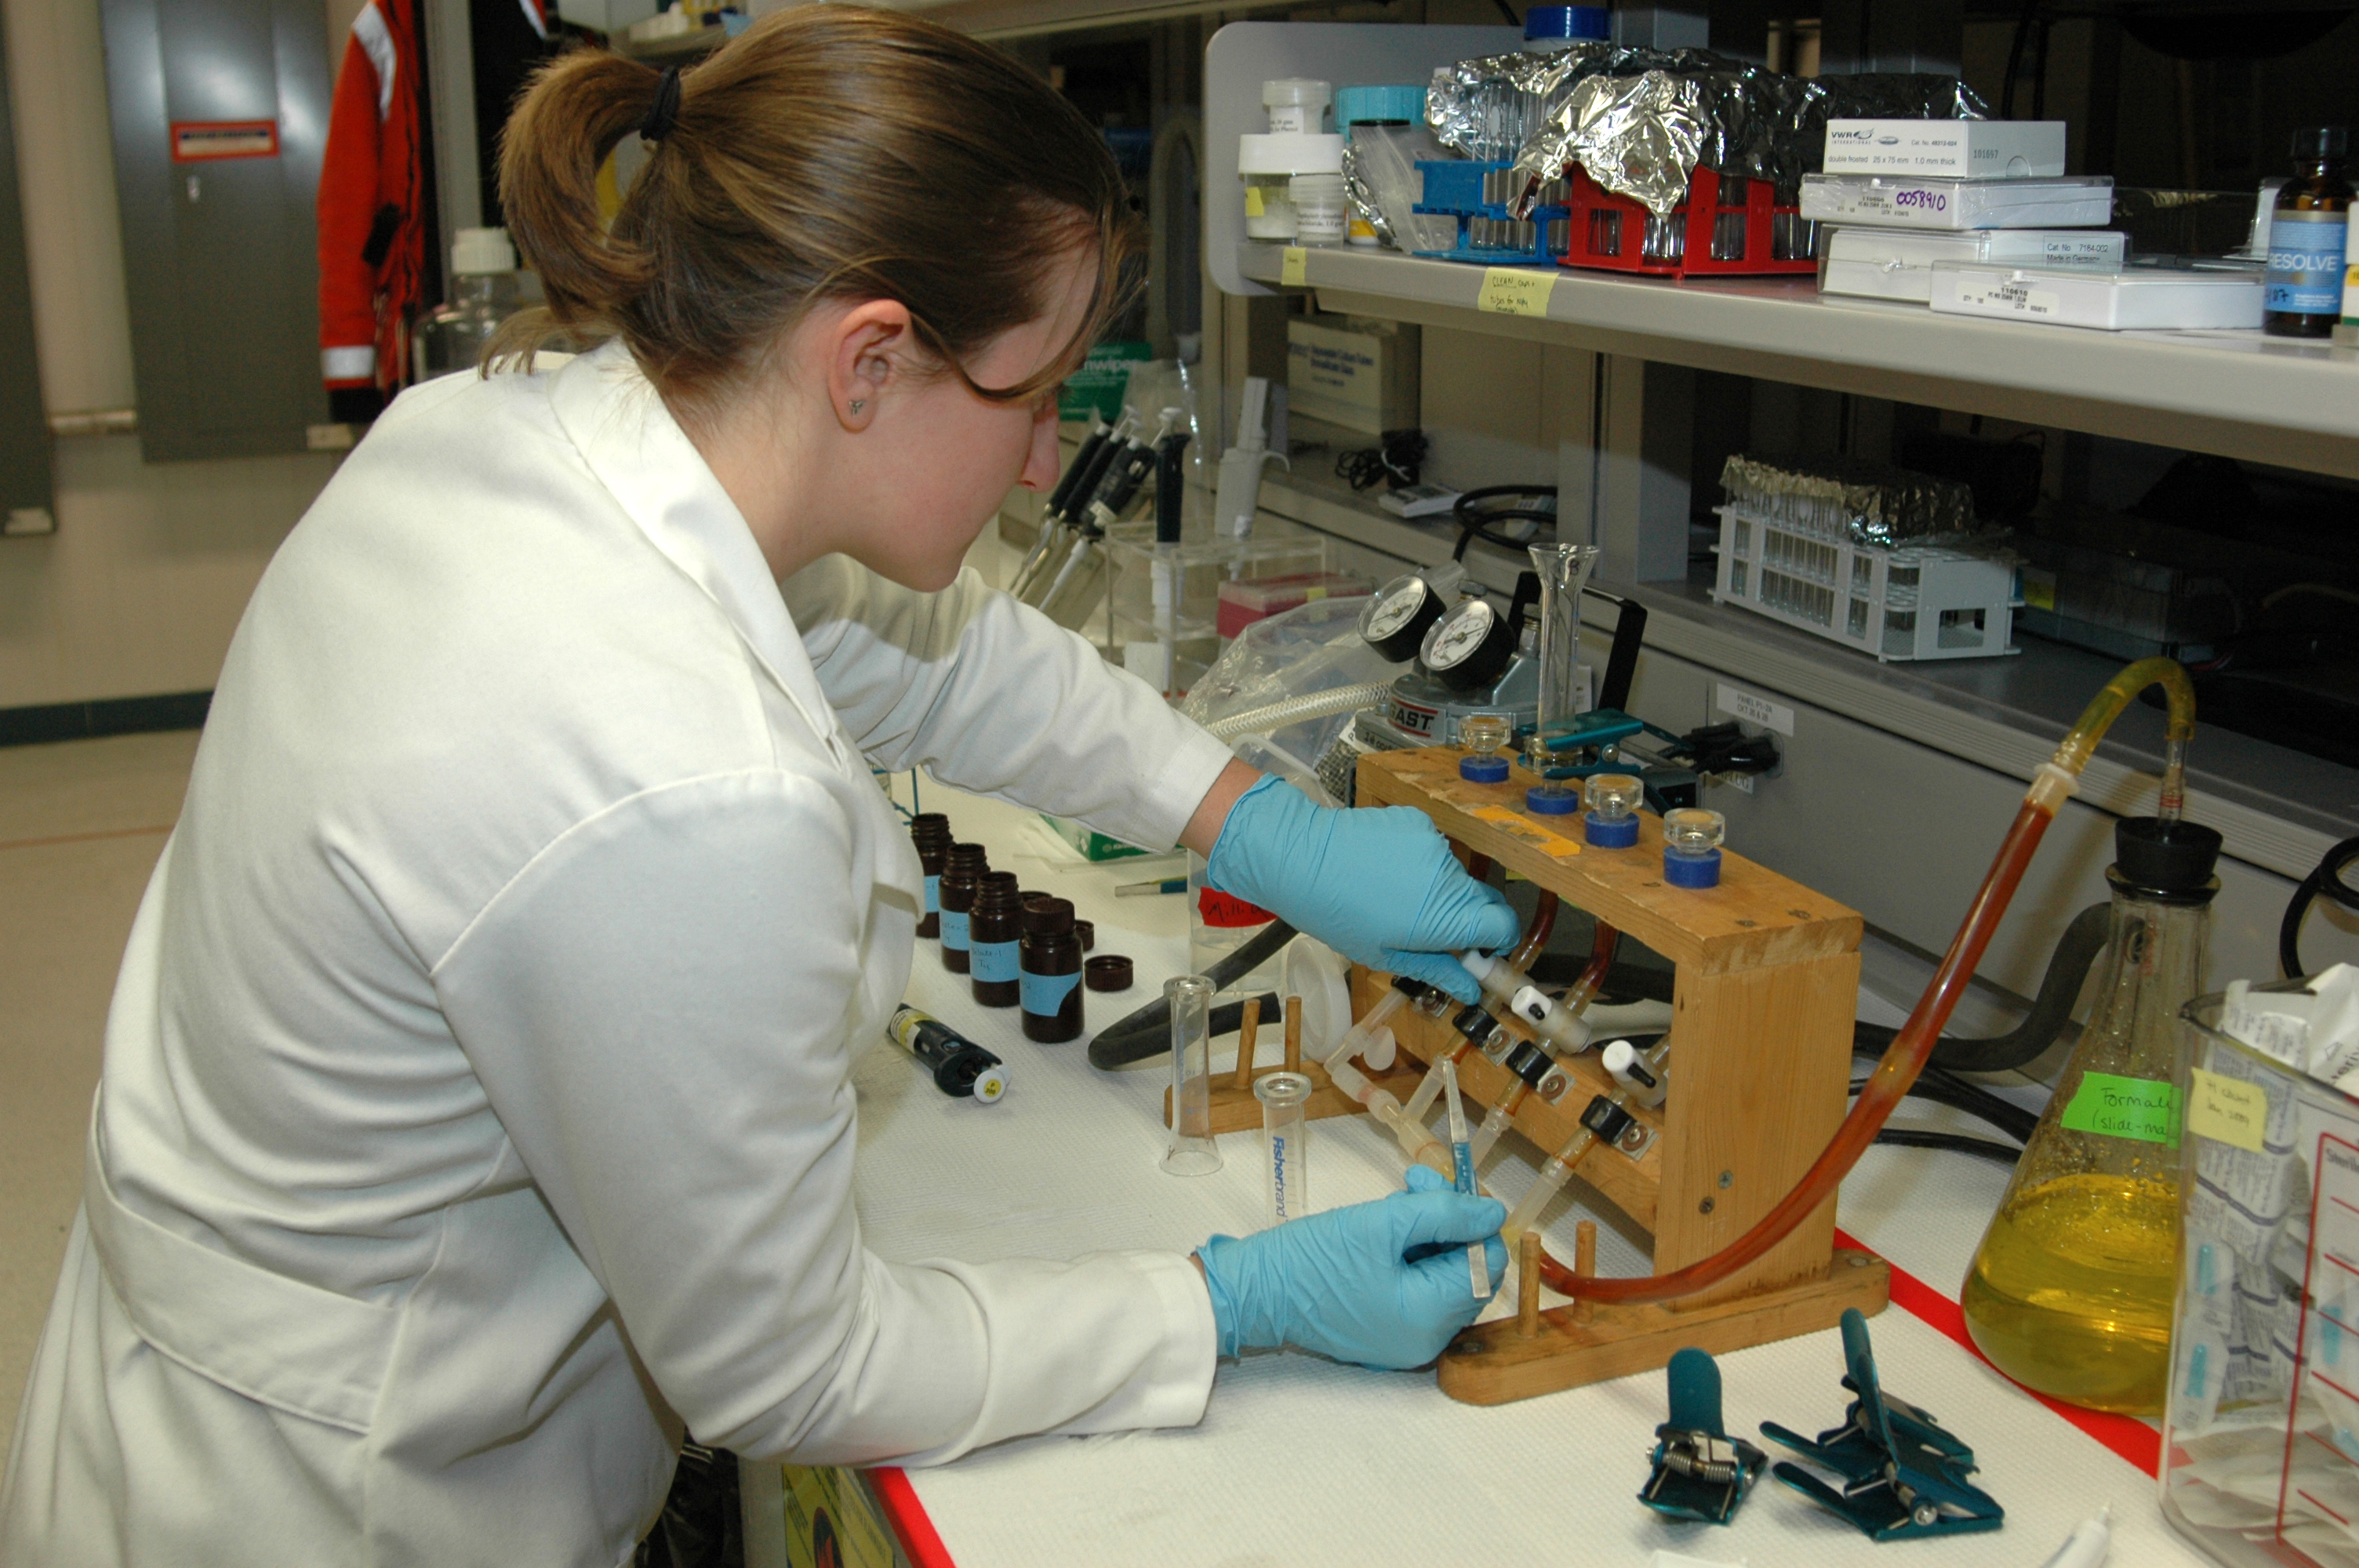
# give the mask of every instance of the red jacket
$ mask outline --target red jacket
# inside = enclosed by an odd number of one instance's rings
[[[413,0],[369,0],[354,21],[335,88],[317,203],[322,375],[331,391],[373,388],[386,394],[407,382],[408,314],[419,300],[427,265],[423,160],[431,154],[422,142],[419,37]]]

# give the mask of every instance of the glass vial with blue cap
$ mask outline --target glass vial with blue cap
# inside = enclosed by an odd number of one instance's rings
[[[1458,724],[1459,740],[1469,754],[1462,758],[1458,768],[1462,780],[1488,784],[1505,783],[1510,775],[1509,759],[1499,754],[1512,738],[1513,725],[1508,715],[1478,713],[1462,716]]]
[[[1639,832],[1638,808],[1644,801],[1644,784],[1637,776],[1616,773],[1593,775],[1585,784],[1583,794],[1588,808],[1584,820],[1584,837],[1589,845],[1607,849],[1629,849],[1637,843]]]
[[[1721,846],[1725,837],[1725,822],[1722,814],[1709,809],[1690,807],[1668,811],[1663,817],[1664,858],[1664,881],[1672,886],[1701,890],[1718,885],[1722,863]]]

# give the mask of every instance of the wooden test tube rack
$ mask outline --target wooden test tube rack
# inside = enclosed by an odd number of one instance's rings
[[[1516,768],[1506,784],[1484,786],[1459,777],[1457,749],[1430,747],[1370,753],[1358,760],[1357,804],[1419,807],[1466,852],[1485,856],[1670,959],[1676,968],[1669,1098],[1661,1110],[1637,1113],[1657,1130],[1641,1157],[1596,1147],[1575,1173],[1653,1237],[1653,1268],[1664,1273],[1709,1256],[1737,1238],[1796,1184],[1847,1111],[1862,923],[1859,914],[1726,849],[1718,887],[1688,891],[1663,882],[1660,819],[1644,815],[1637,846],[1613,851],[1582,846],[1580,816],[1532,816],[1523,806],[1533,775]],[[1889,1269],[1879,1258],[1834,1246],[1835,1204],[1828,1201],[1763,1257],[1702,1294],[1662,1304],[1577,1303],[1539,1313],[1536,1333],[1511,1317],[1467,1330],[1440,1360],[1440,1388],[1468,1403],[1500,1403],[1661,1367],[1685,1345],[1720,1353],[1835,1325],[1847,1307],[1873,1315],[1888,1301]],[[1561,1064],[1574,1081],[1555,1101],[1527,1096],[1512,1124],[1545,1155],[1564,1146],[1591,1099],[1613,1087],[1592,1051]],[[1402,1057],[1385,1083],[1405,1100],[1435,1053],[1460,1043],[1448,1022],[1405,1009],[1391,1020]],[[1487,1107],[1516,1080],[1472,1050],[1459,1059],[1462,1087]],[[1388,981],[1354,967],[1353,1011],[1364,1011]],[[1330,1088],[1313,1105],[1313,1115],[1347,1114],[1359,1108]]]

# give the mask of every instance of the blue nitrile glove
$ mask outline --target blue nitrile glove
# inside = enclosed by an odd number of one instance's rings
[[[1470,948],[1496,949],[1516,942],[1520,924],[1503,894],[1468,876],[1428,816],[1411,807],[1343,809],[1321,806],[1274,774],[1262,779],[1234,801],[1208,860],[1208,885],[1265,909],[1358,963],[1435,985],[1463,1002],[1478,1000],[1481,988],[1452,954]]]
[[[1430,1363],[1486,1304],[1473,1296],[1464,1247],[1482,1240],[1495,1293],[1505,1271],[1506,1252],[1497,1234],[1506,1211],[1496,1199],[1458,1194],[1439,1173],[1420,1164],[1408,1167],[1407,1190],[1380,1200],[1313,1214],[1241,1238],[1215,1235],[1198,1250],[1213,1307],[1220,1354],[1287,1344],[1353,1363],[1390,1370]],[[1436,1243],[1448,1249],[1411,1264],[1403,1254]]]

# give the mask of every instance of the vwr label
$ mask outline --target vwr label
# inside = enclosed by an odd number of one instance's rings
[[[1791,738],[1795,735],[1795,713],[1791,707],[1775,702],[1765,697],[1720,682],[1716,687],[1715,706],[1717,710]]]

